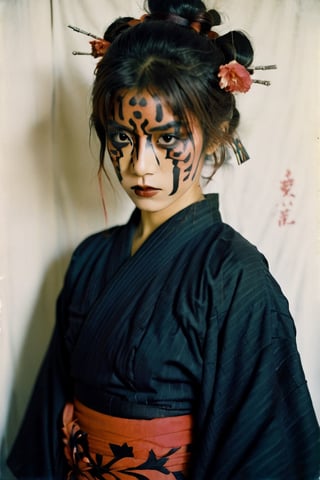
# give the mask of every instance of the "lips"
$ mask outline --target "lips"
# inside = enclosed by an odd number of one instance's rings
[[[135,192],[135,194],[139,197],[149,198],[154,196],[161,190],[147,185],[145,185],[141,186],[137,185],[134,186],[130,188]]]

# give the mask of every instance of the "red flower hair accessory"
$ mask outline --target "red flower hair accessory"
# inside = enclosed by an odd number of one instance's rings
[[[112,43],[108,41],[103,39],[96,39],[89,42],[91,46],[91,55],[95,58],[99,57],[103,57],[106,51],[107,51],[111,44]]]
[[[251,78],[250,74],[246,68],[235,60],[234,60],[226,64],[220,66],[218,76],[220,80],[219,84],[220,88],[232,93],[237,92],[245,93],[249,90],[253,82]]]

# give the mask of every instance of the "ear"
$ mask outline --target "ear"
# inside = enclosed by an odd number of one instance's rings
[[[225,121],[221,123],[220,128],[221,129],[224,134],[225,132],[225,134],[229,132],[229,121]]]

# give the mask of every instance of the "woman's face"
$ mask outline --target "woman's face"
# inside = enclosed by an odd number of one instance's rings
[[[190,121],[191,133],[185,127],[160,98],[153,96],[146,91],[139,93],[133,89],[115,95],[112,114],[108,117],[107,138],[107,147],[114,167],[122,186],[137,207],[143,211],[155,212],[169,208],[174,213],[202,197],[199,181],[205,153],[203,151],[203,136],[199,126],[194,121]]]

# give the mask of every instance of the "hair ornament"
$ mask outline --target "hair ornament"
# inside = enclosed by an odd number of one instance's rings
[[[156,20],[167,21],[181,26],[188,27],[190,26],[190,21],[186,18],[175,14],[163,12],[156,12],[154,13],[145,15],[143,19],[143,20],[148,21]]]
[[[97,40],[93,40],[89,42],[91,46],[91,54],[94,58],[103,57],[103,56],[111,45],[111,42],[108,41],[103,39],[99,39]]]
[[[233,60],[228,63],[220,66],[218,74],[220,88],[228,92],[233,93],[239,92],[244,94],[248,91],[253,83],[269,86],[272,82],[266,80],[252,79],[251,76],[255,70],[266,70],[277,69],[276,65],[259,66],[248,68],[235,60]],[[125,23],[130,27],[137,25],[146,21],[159,20],[169,21],[178,25],[191,28],[197,33],[201,33],[202,25],[208,24],[205,18],[199,17],[193,21],[175,14],[158,12],[159,13],[145,14],[138,19],[132,18]],[[110,46],[112,42],[75,26],[68,25],[68,27],[77,32],[94,38],[90,42],[91,48],[91,52],[72,51],[72,55],[90,55],[96,58],[103,57]],[[206,34],[209,39],[214,40],[218,38],[220,34],[210,29]]]
[[[94,58],[103,57],[106,52],[110,46],[111,42],[94,34],[93,34],[78,27],[70,25],[67,26],[76,32],[92,37],[94,40],[90,41],[91,48],[91,52],[87,52],[73,51],[72,54],[75,55],[90,55],[94,57]],[[145,14],[138,19],[133,18],[128,21],[127,25],[131,27],[143,22],[147,19],[148,15]]]
[[[201,32],[201,23],[197,21],[193,21],[195,22],[190,23],[190,28],[196,32],[199,33]]]
[[[253,67],[248,69],[249,73],[253,75],[254,71],[259,70],[265,71],[266,70],[272,70],[277,69],[277,65],[273,64],[271,65],[259,66]],[[261,85],[270,86],[271,84],[271,82],[267,80],[253,79],[253,83],[259,84]]]
[[[89,36],[96,39],[100,39],[100,37],[96,35],[82,29],[78,27],[70,25],[68,25],[68,27],[76,32],[83,34],[87,36]]]
[[[268,70],[277,69],[277,65],[273,64],[274,65],[270,65],[260,66],[252,67],[252,69],[249,69],[249,72],[252,73],[255,71],[253,70]]]
[[[94,40],[89,42],[91,45],[91,52],[87,52],[73,51],[72,54],[75,55],[91,55],[95,57],[103,56],[103,55],[111,43],[96,35],[82,29],[78,27],[70,25],[68,25],[68,27],[78,33],[94,38]]]
[[[212,40],[214,40],[219,37],[219,34],[216,32],[212,30],[210,30],[207,35],[208,38]]]
[[[154,20],[158,20],[167,21],[183,27],[191,28],[193,30],[197,33],[201,33],[202,29],[203,22],[196,20],[191,21],[187,18],[180,16],[176,14],[159,12],[157,13],[153,13],[149,15],[145,15],[139,20],[143,21]]]
[[[249,71],[242,65],[235,60],[233,60],[226,65],[221,65],[219,69],[218,76],[220,79],[219,84],[220,88],[232,93],[239,92],[244,93],[248,91],[251,87],[252,81]]]
[[[235,60],[233,60],[226,65],[221,65],[219,69],[218,76],[220,79],[219,84],[220,88],[224,89],[228,92],[234,93],[238,92],[242,93],[246,93],[250,88],[253,83],[269,86],[271,85],[271,82],[267,80],[252,79],[250,75],[252,75],[255,70],[268,70],[275,69],[278,67],[275,65],[257,66],[252,68],[247,68],[242,65]]]
[[[250,159],[249,155],[245,148],[240,139],[237,135],[234,134],[233,137],[231,144],[232,149],[235,155],[237,162],[238,166]]]

